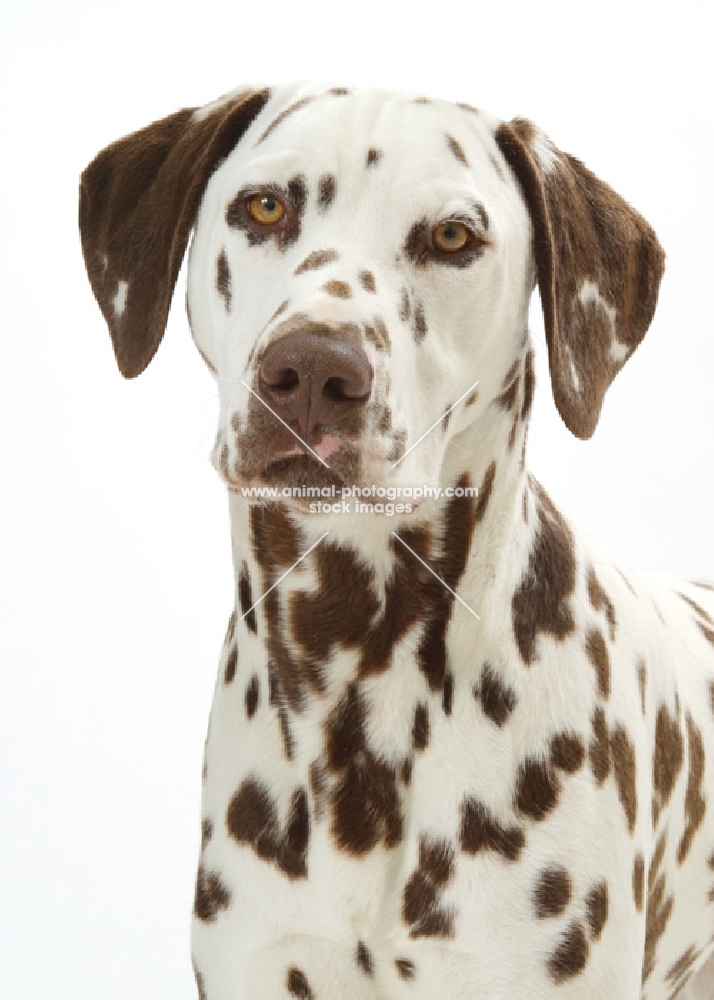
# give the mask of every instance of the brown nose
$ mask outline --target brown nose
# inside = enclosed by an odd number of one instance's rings
[[[318,425],[328,426],[336,424],[367,401],[371,390],[372,370],[367,357],[360,348],[350,343],[323,335],[309,332],[299,332],[285,335],[268,346],[263,357],[259,373],[259,392],[271,408],[288,423],[297,422],[299,432],[305,441]]]

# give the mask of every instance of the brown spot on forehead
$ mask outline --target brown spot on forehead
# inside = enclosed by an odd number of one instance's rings
[[[332,280],[325,283],[322,287],[323,292],[334,297],[346,299],[352,297],[352,289],[348,283],[340,280]]]
[[[459,162],[468,167],[468,161],[461,145],[453,136],[447,134],[446,138],[449,149],[454,156]]]
[[[560,915],[566,908],[571,898],[572,888],[570,877],[565,869],[559,865],[543,870],[540,875],[534,891],[534,906],[537,917],[541,919]]]
[[[330,174],[325,174],[320,177],[318,184],[318,193],[317,202],[319,211],[323,213],[330,207],[334,199],[336,190],[336,179],[334,175]]]
[[[305,107],[315,99],[314,96],[306,96],[293,103],[278,114],[274,120],[269,124],[255,144],[256,146],[263,142],[286,118]]]
[[[366,167],[372,167],[376,166],[381,159],[383,155],[383,151],[375,148],[369,148],[366,159]]]
[[[369,950],[362,941],[359,941],[357,947],[355,958],[358,965],[365,975],[371,978],[374,976],[374,960]]]
[[[405,959],[395,959],[395,965],[400,978],[406,981],[411,981],[415,978],[416,972],[415,966],[412,961]]]
[[[317,250],[310,253],[298,266],[295,271],[295,275],[299,275],[308,271],[318,269],[339,259],[339,253],[334,249],[328,249],[324,250]]]
[[[289,994],[297,1000],[315,1000],[315,997],[304,972],[296,967],[290,967],[287,972],[286,977],[286,984]]]
[[[468,103],[462,102],[457,102],[456,106],[465,111],[475,115],[480,115],[480,110]]]

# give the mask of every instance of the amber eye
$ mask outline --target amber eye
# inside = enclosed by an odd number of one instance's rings
[[[276,197],[268,193],[258,193],[248,199],[247,208],[249,213],[254,222],[260,225],[269,227],[277,225],[285,216],[286,210],[282,202]]]
[[[435,227],[432,232],[432,242],[434,247],[441,252],[452,253],[464,249],[471,240],[471,232],[463,223],[456,221],[448,221]]]

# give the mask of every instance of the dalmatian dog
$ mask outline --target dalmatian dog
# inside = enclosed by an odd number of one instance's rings
[[[527,315],[534,285],[541,291],[553,396],[566,426],[580,439],[593,434],[608,385],[644,337],[655,310],[664,257],[653,231],[616,193],[526,120],[501,121],[471,107],[402,94],[303,84],[237,91],[204,107],[180,111],[102,150],[81,177],[80,227],[87,270],[124,376],[138,376],[157,350],[189,236],[187,299],[192,337],[217,383],[220,408],[213,462],[228,488],[236,585],[205,747],[201,851],[194,906],[193,957],[199,996],[211,1000],[659,1000],[714,998],[714,588],[708,584],[639,576],[622,568],[569,522],[526,468],[526,435],[535,382]]]

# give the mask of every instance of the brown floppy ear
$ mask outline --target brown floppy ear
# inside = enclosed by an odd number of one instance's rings
[[[80,183],[79,224],[84,259],[92,288],[109,328],[119,369],[127,379],[139,375],[151,361],[163,336],[174,287],[204,189],[213,171],[230,152],[269,98],[268,90],[240,94],[203,115],[200,109],[185,109],[119,140],[100,152],[82,174]]]
[[[577,159],[556,149],[547,137],[523,118],[502,124],[496,132],[497,143],[521,185],[534,227],[534,248],[538,281],[543,308],[552,386],[556,406],[568,428],[579,438],[588,439],[595,430],[606,390],[619,370],[643,338],[654,315],[665,255],[648,223],[607,185],[598,179]]]

